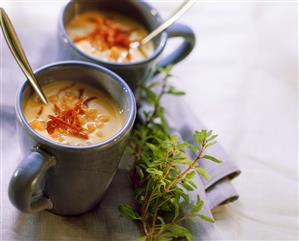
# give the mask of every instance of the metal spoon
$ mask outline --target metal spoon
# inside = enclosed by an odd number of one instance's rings
[[[26,56],[19,40],[12,24],[8,16],[3,8],[0,8],[0,24],[6,41],[12,54],[26,77],[30,82],[32,86],[39,96],[44,104],[48,103],[47,99],[40,86],[34,75],[31,67]]]
[[[135,49],[133,48],[138,48],[142,46],[147,43],[158,35],[171,25],[181,17],[195,2],[197,0],[187,0],[176,10],[174,14],[169,17],[166,21],[155,29],[143,39],[141,41],[137,41],[133,42],[130,44],[130,48]]]

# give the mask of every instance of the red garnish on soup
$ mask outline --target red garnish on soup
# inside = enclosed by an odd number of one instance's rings
[[[61,131],[66,132],[71,135],[84,139],[88,139],[88,135],[85,130],[82,126],[80,119],[80,115],[85,114],[85,111],[88,107],[88,103],[97,97],[90,97],[84,100],[83,101],[82,97],[84,90],[80,88],[78,99],[74,105],[70,108],[63,110],[59,107],[57,103],[54,104],[54,111],[55,115],[48,115],[49,120],[47,121],[46,128],[49,135],[53,134],[57,130]],[[61,94],[61,91],[57,92]]]
[[[95,27],[94,31],[93,31],[86,35],[73,37],[73,40],[75,43],[84,40],[89,40],[95,48],[97,48],[101,50],[111,49],[113,47],[118,47],[128,49],[130,45],[131,42],[130,37],[131,31],[125,31],[121,29],[115,24],[112,23],[108,18],[102,17],[92,17],[94,18],[90,18],[87,20],[96,24]]]

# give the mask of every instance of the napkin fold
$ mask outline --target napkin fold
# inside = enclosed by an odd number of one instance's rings
[[[210,201],[210,208],[212,209],[220,205],[237,200],[239,196],[237,192],[231,183],[230,180],[238,176],[241,172],[237,165],[232,161],[230,159],[221,146],[218,143],[208,149],[209,154],[216,157],[222,161],[219,165],[207,160],[202,161],[198,164],[209,173],[210,178],[207,180],[202,178],[201,180],[206,192],[207,196]],[[189,106],[185,103],[184,99],[176,96],[166,95],[162,101],[163,105],[166,110],[166,117],[169,127],[180,134],[183,141],[196,145],[193,135],[195,129],[199,131],[206,128],[198,118],[193,113]],[[190,154],[191,156],[195,154]]]

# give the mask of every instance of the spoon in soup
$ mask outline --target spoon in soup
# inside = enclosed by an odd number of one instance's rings
[[[196,0],[188,0],[184,2],[167,20],[155,29],[149,34],[146,37],[139,41],[135,41],[130,44],[130,48],[133,49],[138,48],[140,49],[142,54],[145,55],[145,54],[141,47],[147,43],[158,35],[175,22],[194,4]]]
[[[44,104],[48,103],[47,99],[40,86],[34,74],[19,40],[12,24],[8,16],[3,8],[0,8],[0,23],[4,36],[5,39],[8,45],[10,50],[18,64],[22,70],[24,74],[31,84],[33,88],[41,99]]]

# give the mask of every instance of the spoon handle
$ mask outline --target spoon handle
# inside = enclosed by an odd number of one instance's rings
[[[176,21],[195,3],[195,0],[188,0],[184,2],[173,15],[168,18],[164,23],[159,26],[143,39],[140,43],[140,45],[144,45],[155,37],[162,32]]]
[[[30,82],[37,93],[43,102],[43,103],[48,104],[47,99],[42,90],[34,75],[34,74],[23,49],[12,24],[8,16],[3,8],[0,8],[0,24],[6,41],[12,54],[25,75]]]

